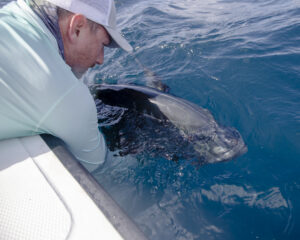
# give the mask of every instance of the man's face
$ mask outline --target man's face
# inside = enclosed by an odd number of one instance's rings
[[[104,46],[106,46],[110,43],[110,39],[109,35],[105,29],[105,28],[100,25],[95,29],[92,30],[88,23],[85,27],[80,29],[80,33],[78,34],[78,38],[75,45],[73,45],[71,50],[66,58],[67,63],[71,66],[72,70],[77,77],[81,77],[88,69],[92,67],[96,64],[102,64],[104,60]]]

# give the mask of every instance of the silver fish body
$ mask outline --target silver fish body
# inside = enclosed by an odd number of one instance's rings
[[[170,136],[169,142],[181,138],[177,144],[181,152],[187,152],[180,157],[184,159],[188,152],[195,152],[194,157],[196,156],[202,163],[211,163],[229,160],[246,152],[247,148],[239,132],[235,129],[231,127],[224,127],[219,125],[215,120],[209,111],[197,105],[180,98],[156,90],[151,88],[133,85],[111,85],[102,84],[91,86],[91,90],[96,100],[101,103],[98,107],[100,114],[109,106],[111,110],[118,108],[119,114],[121,109],[128,112],[134,114],[128,118],[140,116],[155,119],[158,124],[149,126],[154,131],[159,128],[161,133],[166,128],[177,129],[171,133],[166,133],[163,138]],[[181,149],[180,141],[188,142],[189,147],[187,151]],[[121,120],[123,115],[119,115],[120,119],[116,121],[116,116],[113,117],[115,123]],[[122,132],[123,130],[119,127],[117,131]],[[148,122],[144,118],[140,121]],[[159,124],[165,127],[160,129]],[[151,142],[147,144],[142,144],[149,146]],[[164,142],[158,143],[163,144]]]

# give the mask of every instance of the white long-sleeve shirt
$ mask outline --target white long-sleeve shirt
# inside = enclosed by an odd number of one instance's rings
[[[2,139],[48,133],[58,137],[64,141],[70,150],[78,160],[92,164],[98,164],[104,162],[106,151],[106,147],[104,139],[98,128],[96,107],[93,99],[87,87],[75,77],[70,68],[63,60],[59,54],[56,40],[43,23],[22,0],[18,0],[7,5],[0,10],[0,139]]]

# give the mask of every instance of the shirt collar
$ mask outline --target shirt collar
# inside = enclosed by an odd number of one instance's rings
[[[56,39],[59,50],[61,56],[65,61],[64,52],[64,48],[59,26],[58,21],[57,6],[54,5],[44,0],[24,0],[27,4],[33,11],[43,22],[48,29]]]

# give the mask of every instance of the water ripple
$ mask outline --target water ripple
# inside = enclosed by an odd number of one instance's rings
[[[209,190],[204,190],[206,189],[201,190],[202,195],[206,196],[209,199],[213,201],[220,202],[223,204],[235,205],[240,204],[245,204],[251,207],[276,209],[279,208],[288,208],[287,201],[283,197],[278,187],[274,187],[264,192],[256,192],[255,190],[246,188],[241,186],[224,184],[224,185],[220,184],[216,184],[211,186]]]

